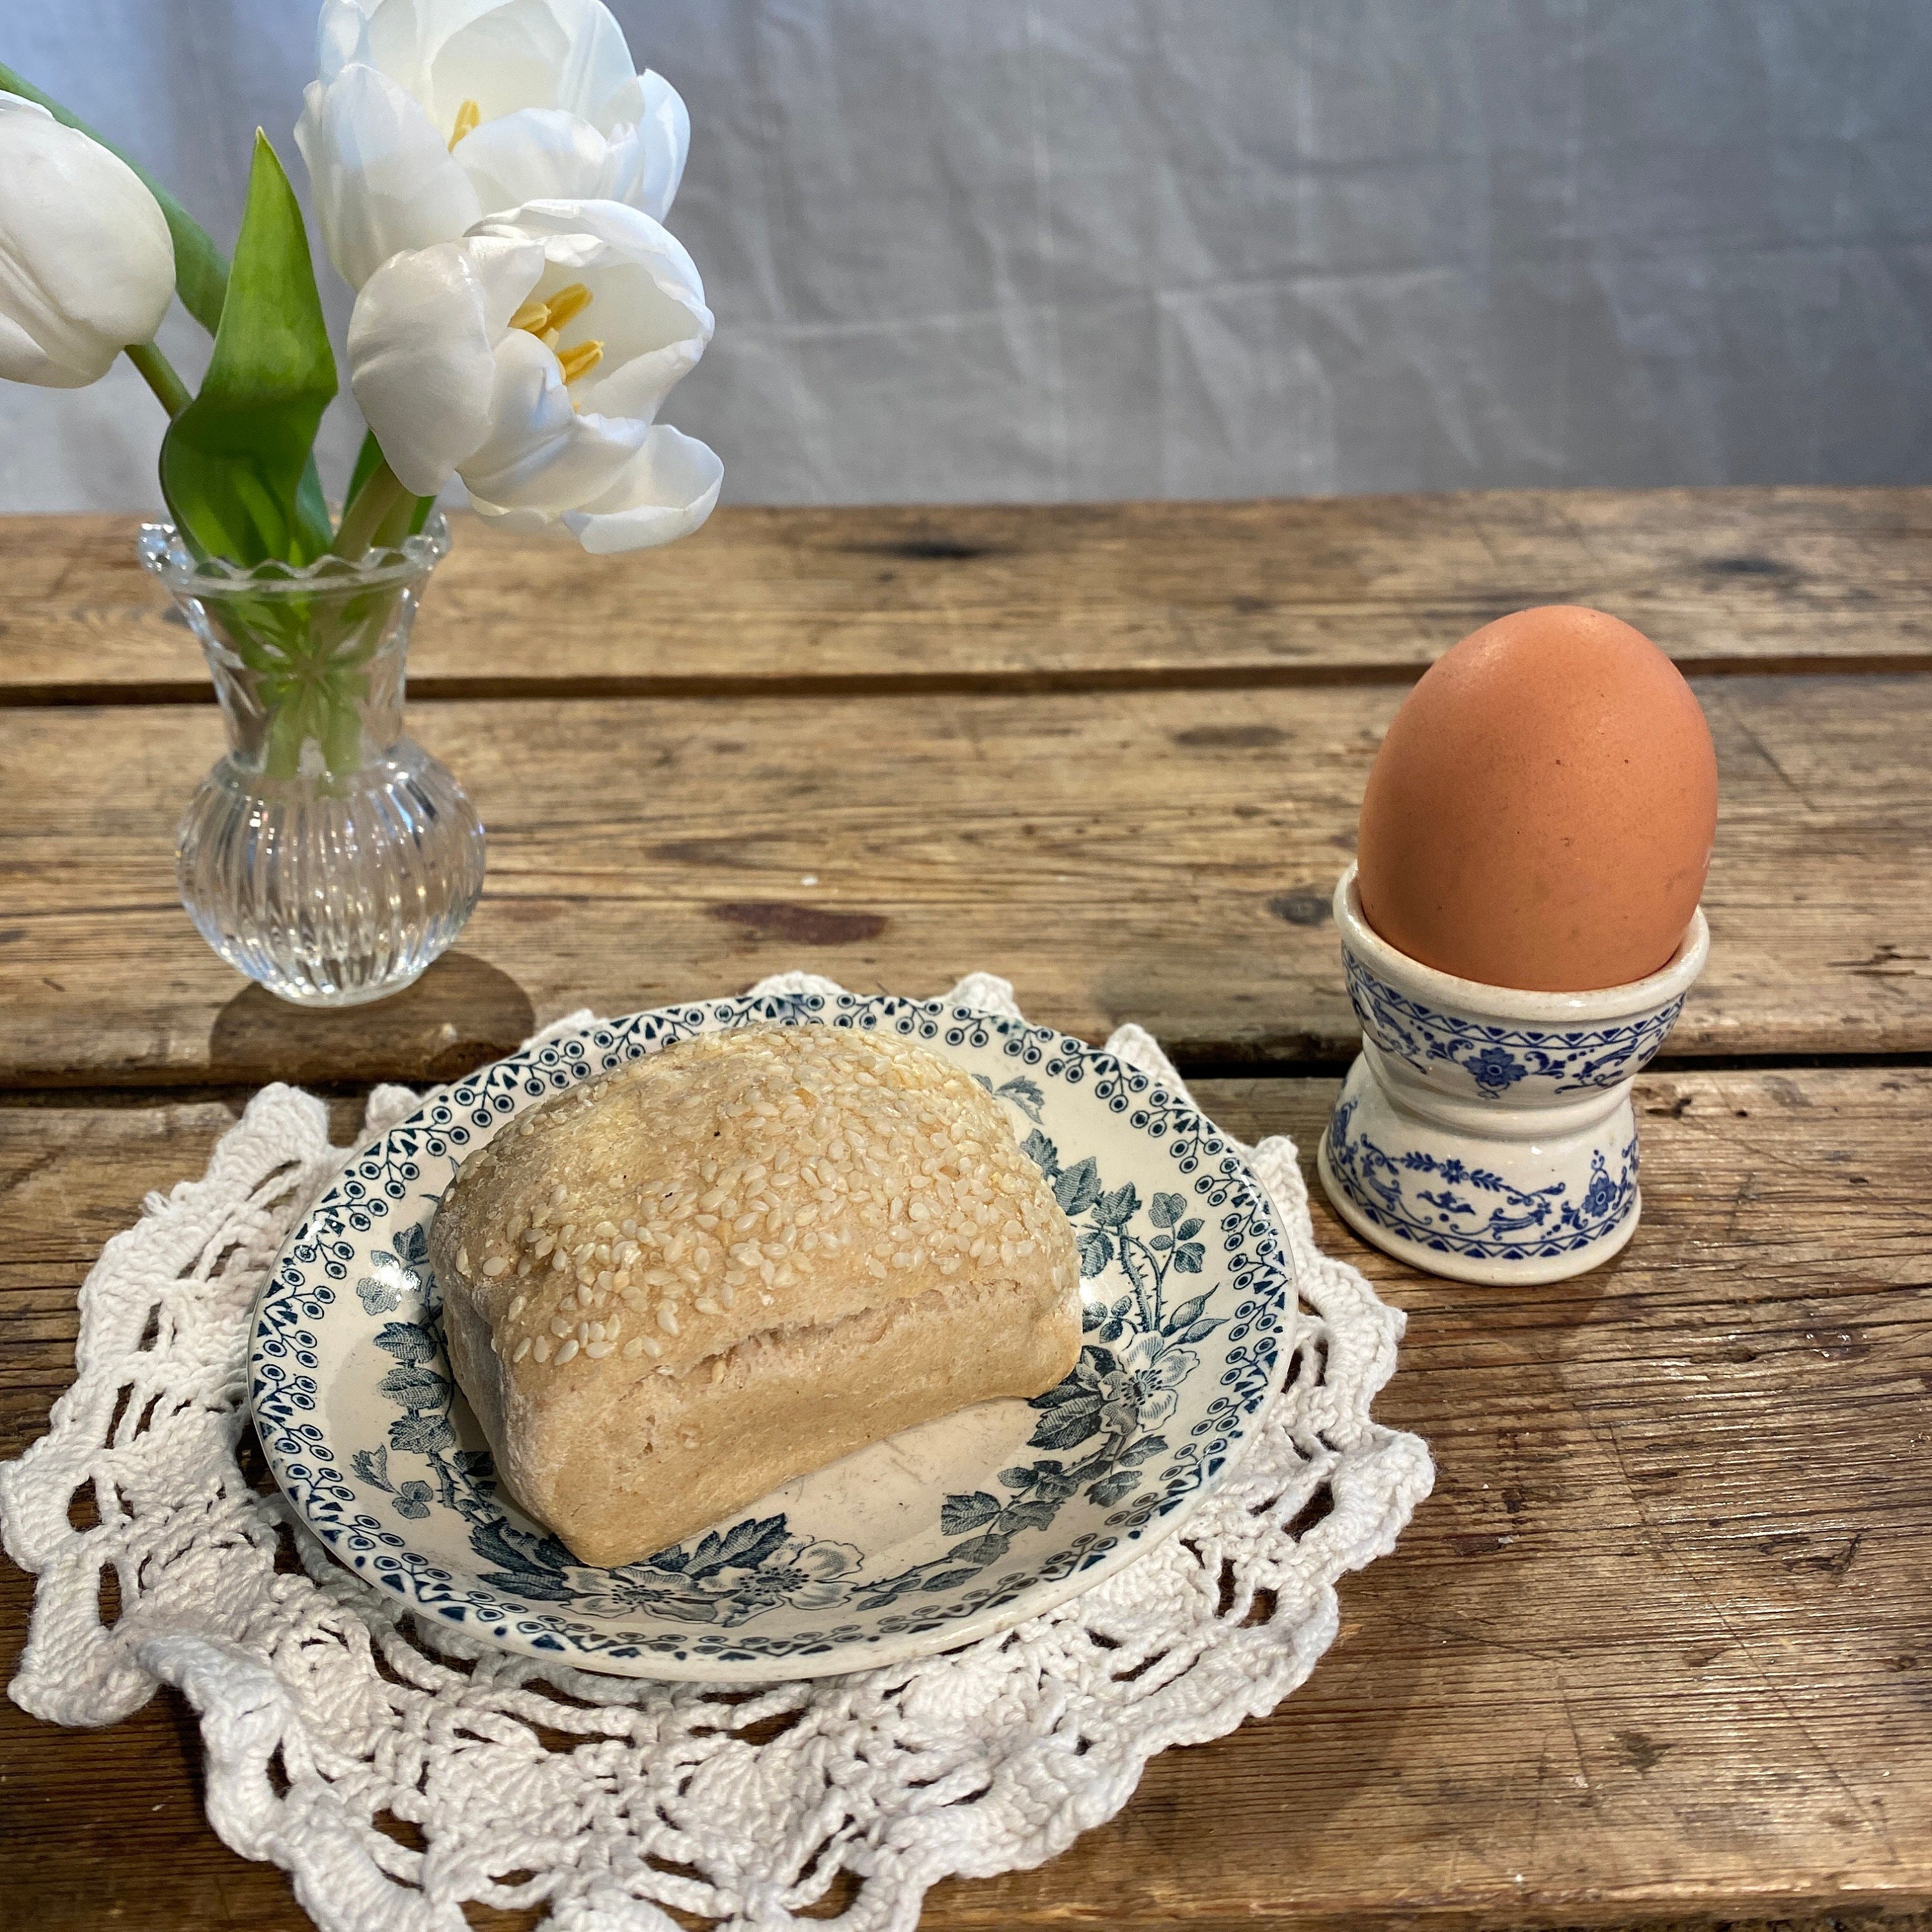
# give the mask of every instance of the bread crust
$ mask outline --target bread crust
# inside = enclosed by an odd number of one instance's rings
[[[1072,1230],[996,1100],[950,1061],[898,1038],[812,1024],[701,1034],[576,1088],[522,1117],[464,1166],[440,1205],[430,1238],[454,1372],[473,1406],[512,1497],[590,1564],[621,1565],[678,1541],[796,1475],[913,1424],[992,1397],[1037,1395],[1071,1370],[1079,1352],[1078,1264]]]

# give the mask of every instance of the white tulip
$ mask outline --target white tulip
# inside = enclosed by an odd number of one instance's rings
[[[76,388],[98,381],[124,348],[151,340],[175,292],[175,258],[167,223],[155,198],[124,162],[88,136],[57,122],[45,108],[10,94],[0,93],[0,378],[50,387]]]
[[[486,215],[542,199],[616,200],[662,221],[675,197],[688,148],[689,117],[677,92],[653,71],[638,74],[620,26],[600,0],[325,0],[318,32],[320,79],[309,84],[296,136],[312,176],[317,214],[332,260],[351,286],[358,288],[392,254],[460,238]]]
[[[695,266],[682,246],[653,218],[616,202],[538,201],[481,224],[466,238],[394,254],[369,278],[358,297],[347,336],[351,388],[392,470],[409,491],[428,496],[460,474],[477,512],[524,529],[560,523],[592,551],[627,550],[669,542],[701,524],[716,502],[723,467],[706,446],[655,421],[669,390],[700,358],[715,327]]]

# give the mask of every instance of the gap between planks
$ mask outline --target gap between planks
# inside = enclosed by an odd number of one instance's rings
[[[176,1084],[165,1068],[157,1068],[150,1079],[91,1085],[80,1076],[68,1082],[56,1074],[17,1081],[0,1072],[0,1110],[84,1108],[105,1111],[208,1103],[240,1107],[269,1081]],[[1648,1070],[1660,1076],[1915,1070],[1932,1069],[1932,1051],[1831,1054],[1672,1054],[1666,1045]],[[1348,1071],[1355,1055],[1250,1060],[1233,1057],[1190,1055],[1174,1055],[1176,1070],[1185,1082],[1341,1080]],[[359,1100],[378,1084],[420,1084],[424,1090],[492,1064],[485,1059],[462,1073],[427,1077],[419,1066],[402,1062],[342,1079],[303,1078],[297,1084],[316,1097],[332,1103]]]
[[[890,674],[831,674],[814,676],[607,675],[550,677],[423,676],[410,680],[412,704],[624,699],[686,700],[940,696],[1073,696],[1121,692],[1321,688],[1413,683],[1429,668],[1424,664],[1388,664],[1049,669]],[[0,686],[0,710],[60,707],[154,707],[212,705],[216,698],[207,680],[143,683],[54,683]],[[1757,658],[1674,657],[1672,662],[1685,677],[1932,674],[1932,652],[1895,656],[1792,656]]]

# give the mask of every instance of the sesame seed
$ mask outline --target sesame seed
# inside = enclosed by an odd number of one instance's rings
[[[495,1280],[506,1272],[510,1264],[506,1258],[499,1255],[493,1255],[484,1259],[481,1272],[486,1279]]]
[[[532,1352],[535,1359],[540,1363],[545,1363],[550,1360],[553,1351],[553,1345],[550,1336],[541,1335],[535,1339]]]
[[[608,1341],[593,1340],[585,1345],[584,1352],[586,1356],[593,1360],[600,1360],[612,1353],[614,1345]]]
[[[620,1353],[623,1359],[635,1360],[643,1354],[644,1338],[637,1336],[624,1342]]]
[[[513,1365],[521,1362],[530,1354],[532,1347],[532,1339],[526,1336],[520,1341],[512,1358]]]
[[[457,1258],[457,1268],[459,1273],[466,1276],[470,1272],[470,1264],[466,1246],[460,1246]]]
[[[574,1359],[579,1350],[579,1342],[574,1336],[563,1342],[556,1352],[555,1360],[560,1366]]]

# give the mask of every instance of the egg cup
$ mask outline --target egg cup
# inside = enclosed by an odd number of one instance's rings
[[[1318,1150],[1318,1170],[1334,1207],[1363,1239],[1426,1272],[1482,1284],[1549,1282],[1582,1273],[1612,1258],[1629,1241],[1640,1216],[1637,1134],[1630,1090],[1661,1045],[1708,956],[1708,927],[1698,910],[1668,964],[1643,980],[1582,993],[1540,992],[1492,986],[1439,972],[1402,952],[1376,934],[1364,917],[1352,863],[1340,880],[1333,899],[1351,1000],[1365,1036]]]

